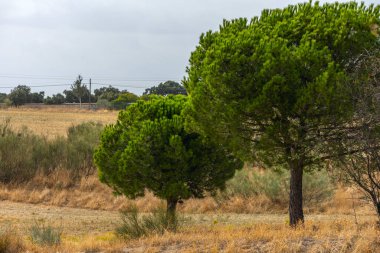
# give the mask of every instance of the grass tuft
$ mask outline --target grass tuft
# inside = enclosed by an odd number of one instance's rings
[[[175,232],[177,231],[180,225],[180,220],[176,214],[174,217],[169,216],[166,212],[164,208],[158,208],[154,210],[152,214],[139,215],[138,210],[136,206],[133,206],[121,212],[122,225],[116,229],[116,234],[120,237],[126,240],[131,239],[138,238],[155,234],[163,235],[166,231]]]
[[[43,222],[35,222],[35,224],[31,226],[29,230],[31,241],[35,244],[41,245],[44,246],[55,246],[61,244],[62,227],[54,227],[50,225],[47,225]]]

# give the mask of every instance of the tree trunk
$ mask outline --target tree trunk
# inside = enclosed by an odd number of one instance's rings
[[[81,98],[79,98],[80,106],[80,108],[82,108],[81,105]]]
[[[377,214],[380,220],[380,202],[377,202],[376,204]]]
[[[299,161],[290,163],[290,183],[289,206],[289,222],[290,226],[295,227],[300,224],[304,224],[303,203],[302,187],[303,167],[303,163]]]
[[[167,211],[168,225],[168,229],[174,231],[176,230],[176,212],[176,208],[178,201],[179,200],[173,199],[167,199]]]

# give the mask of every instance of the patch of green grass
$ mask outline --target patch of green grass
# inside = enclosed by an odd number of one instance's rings
[[[30,227],[29,230],[30,237],[31,241],[35,244],[46,246],[51,246],[58,245],[61,243],[62,227],[56,227],[49,225],[48,225],[43,222],[35,222],[35,224]]]

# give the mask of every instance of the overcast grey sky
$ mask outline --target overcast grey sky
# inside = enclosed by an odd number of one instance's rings
[[[0,92],[10,92],[11,88],[3,88],[23,84],[31,86],[68,84],[66,86],[32,87],[33,92],[45,90],[48,95],[68,89],[79,73],[86,81],[92,77],[93,88],[99,88],[101,84],[125,85],[119,89],[127,89],[140,95],[146,88],[167,80],[179,81],[183,78],[190,54],[194,49],[202,32],[217,29],[222,20],[240,17],[251,17],[259,15],[263,8],[281,8],[301,1],[290,0],[145,0],[0,0]],[[380,4],[380,0],[367,0],[366,3]]]

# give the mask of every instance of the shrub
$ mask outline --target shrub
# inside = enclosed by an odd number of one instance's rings
[[[307,206],[312,204],[317,205],[321,203],[325,202],[331,199],[334,193],[334,189],[335,187],[329,175],[326,171],[322,170],[323,171],[314,171],[309,173],[305,173],[303,180],[303,192],[304,202]]]
[[[40,170],[47,174],[57,169],[66,169],[71,171],[74,179],[83,174],[87,175],[95,169],[92,161],[93,149],[97,145],[102,128],[101,124],[90,122],[81,124],[77,126],[73,126],[69,128],[67,138],[63,137],[58,137],[54,140],[50,140],[45,137],[35,135],[26,128],[24,128],[18,131],[12,130],[9,120],[5,120],[0,126],[0,181],[7,183],[12,181],[17,182],[22,182],[30,180],[35,175],[38,170]]]
[[[42,141],[42,137],[38,137],[32,134],[25,128],[17,132],[12,131],[9,126],[9,122],[6,122],[0,126],[2,133],[0,139],[0,180],[3,182],[9,182],[14,180],[19,181],[24,181],[30,179],[36,172],[38,165],[38,161],[35,159],[36,147],[40,146]]]
[[[62,166],[68,169],[85,172],[86,175],[95,168],[93,162],[93,156],[94,148],[98,145],[101,132],[103,128],[100,123],[91,122],[87,122],[79,125],[70,127],[68,130],[67,142],[67,146],[66,163]]]
[[[253,169],[247,169],[247,168],[237,172],[234,178],[227,182],[227,186],[225,192],[220,192],[217,198],[226,199],[237,196],[247,198],[259,195],[265,195],[271,202],[282,205],[286,205],[289,199],[288,184],[290,175],[288,171],[280,171],[276,172],[272,171],[260,171]],[[305,205],[318,204],[328,201],[333,196],[334,187],[326,171],[314,171],[310,172],[304,173],[303,182],[303,189],[304,203]]]
[[[35,222],[35,224],[31,226],[29,230],[31,241],[36,244],[50,246],[59,245],[61,241],[62,229],[61,227],[54,227],[50,225],[46,225],[45,223],[41,222]]]
[[[0,233],[0,253],[15,253],[22,252],[24,249],[24,245],[19,236],[11,229],[6,229],[5,231]]]
[[[112,103],[106,99],[103,99],[99,98],[96,103],[97,108],[101,108],[112,109]]]
[[[177,231],[180,225],[180,220],[176,214],[173,216],[167,214],[165,209],[161,207],[155,210],[150,214],[143,215],[139,217],[137,206],[133,206],[121,212],[121,218],[122,222],[121,226],[116,229],[116,234],[126,240],[145,236],[153,234],[159,234],[161,235],[165,233],[165,231],[169,231],[173,232]]]

